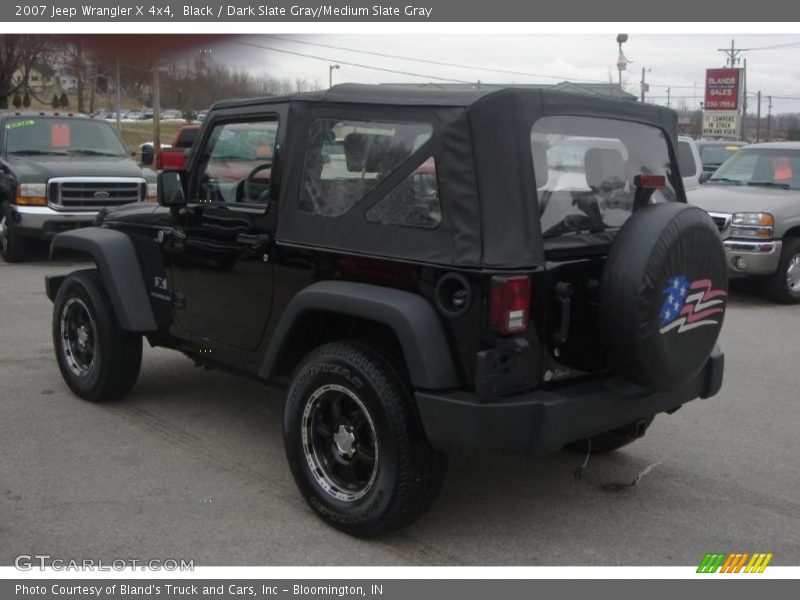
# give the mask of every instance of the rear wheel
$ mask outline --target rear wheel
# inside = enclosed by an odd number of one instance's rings
[[[371,347],[360,343],[338,342],[323,345],[309,354],[297,370],[289,390],[285,411],[284,426],[286,453],[296,483],[311,508],[327,523],[349,534],[364,537],[376,536],[409,524],[421,516],[431,505],[441,487],[445,466],[445,456],[431,447],[425,436],[414,405],[410,387],[400,369]]]
[[[793,304],[800,303],[800,238],[787,238],[784,243],[777,271],[767,281],[767,290],[771,298],[777,302],[785,304]]]
[[[12,222],[6,213],[0,215],[0,253],[5,261],[10,263],[24,261],[26,250],[26,240],[21,236]]]
[[[57,361],[64,380],[73,392],[85,400],[96,402],[111,400],[122,396],[132,388],[139,374],[142,356],[142,335],[122,331],[118,325],[109,300],[96,270],[74,272],[62,284],[55,298],[53,320],[53,339]]]

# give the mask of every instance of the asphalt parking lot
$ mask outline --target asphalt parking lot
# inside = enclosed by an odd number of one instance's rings
[[[645,438],[610,456],[591,458],[582,480],[573,475],[583,458],[566,452],[541,458],[463,452],[451,455],[449,473],[441,497],[432,510],[413,527],[380,540],[358,541],[327,527],[314,516],[296,491],[282,451],[281,397],[246,379],[195,368],[190,360],[172,351],[146,349],[140,380],[128,398],[112,404],[92,405],[73,396],[61,379],[53,355],[50,330],[51,304],[43,292],[43,275],[75,269],[71,261],[51,263],[43,256],[18,266],[0,262],[0,536],[0,564],[10,565],[17,554],[44,553],[63,558],[183,558],[207,565],[697,565],[707,551],[773,551],[775,565],[800,564],[800,361],[797,347],[800,328],[800,307],[778,306],[761,297],[757,285],[735,281],[721,341],[726,354],[726,380],[720,396],[693,402],[672,416],[659,416]],[[621,485],[632,481],[645,470],[636,487]]]

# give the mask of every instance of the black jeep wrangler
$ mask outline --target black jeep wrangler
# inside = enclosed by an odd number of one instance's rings
[[[176,349],[203,365],[235,370],[287,391],[284,422],[286,452],[296,483],[312,508],[328,523],[353,535],[374,536],[412,522],[430,506],[442,483],[447,447],[462,446],[540,454],[568,447],[585,452],[609,452],[641,436],[656,414],[673,412],[688,401],[717,394],[722,382],[723,356],[716,345],[726,306],[726,262],[718,231],[704,211],[686,204],[676,158],[676,114],[659,107],[536,90],[442,91],[342,85],[325,92],[217,103],[209,113],[184,171],[159,174],[159,205],[129,205],[101,214],[94,227],[57,234],[51,247],[87,253],[97,268],[46,279],[47,295],[54,301],[53,336],[58,365],[68,386],[84,400],[103,401],[123,396],[136,383],[144,336],[151,345]]]

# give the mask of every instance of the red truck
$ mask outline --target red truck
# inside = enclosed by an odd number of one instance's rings
[[[171,169],[181,170],[185,169],[187,151],[191,148],[198,135],[200,128],[200,124],[187,125],[178,130],[170,148],[160,148],[156,155],[156,161],[155,165],[157,170]]]

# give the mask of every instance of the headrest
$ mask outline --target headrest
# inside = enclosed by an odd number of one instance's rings
[[[396,143],[392,136],[378,134],[356,133],[350,133],[344,137],[344,152],[348,171],[353,172],[384,173],[407,157],[411,152],[401,144]]]
[[[585,171],[587,183],[590,188],[599,188],[604,185],[609,186],[618,185],[625,182],[625,163],[622,155],[619,150],[611,148],[592,148],[587,150],[584,157]]]

